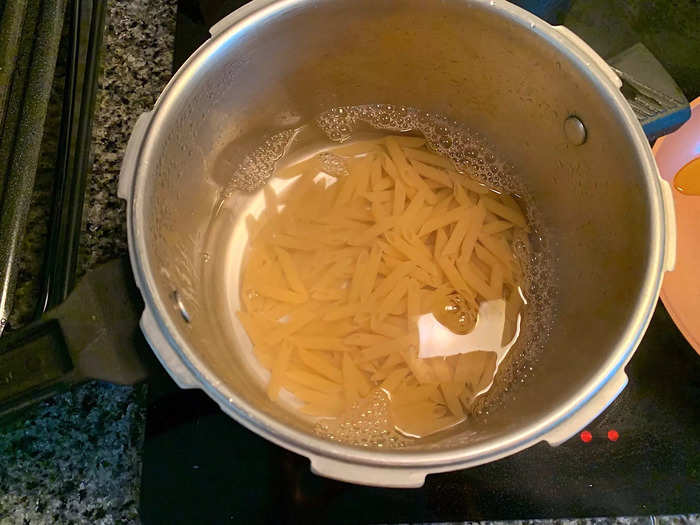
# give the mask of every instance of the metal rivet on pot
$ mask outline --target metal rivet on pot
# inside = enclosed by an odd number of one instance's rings
[[[572,115],[567,118],[564,123],[564,132],[569,142],[574,145],[581,145],[586,142],[587,134],[586,129],[582,121],[577,117]]]
[[[174,290],[171,295],[171,299],[172,299],[175,305],[185,322],[190,323],[191,320],[189,314],[186,309],[181,299],[177,290]]]

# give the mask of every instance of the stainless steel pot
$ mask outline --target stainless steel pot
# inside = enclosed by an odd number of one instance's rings
[[[673,267],[675,234],[670,188],[660,180],[644,132],[619,91],[620,83],[613,71],[583,42],[565,28],[553,27],[504,1],[347,0],[255,0],[211,28],[212,38],[196,51],[171,80],[152,111],[141,116],[129,142],[120,177],[120,195],[128,201],[129,243],[133,269],[147,305],[140,324],[156,355],[182,388],[201,388],[235,420],[277,444],[309,457],[313,471],[325,476],[362,484],[403,487],[420,486],[426,474],[474,466],[506,456],[544,440],[555,446],[578,432],[615,398],[628,381],[624,369],[644,333],[656,303],[663,272]],[[531,379],[513,393],[504,407],[466,432],[454,431],[410,450],[373,450],[343,445],[315,436],[308,424],[267,400],[259,384],[247,374],[234,345],[225,342],[214,312],[206,310],[201,272],[204,233],[220,188],[211,175],[216,156],[231,141],[254,145],[266,135],[308,121],[329,107],[367,103],[403,104],[441,113],[482,131],[517,166],[545,215],[555,241],[560,295],[557,320]]]

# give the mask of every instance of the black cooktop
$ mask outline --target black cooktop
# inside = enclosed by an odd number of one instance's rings
[[[151,379],[142,472],[141,513],[144,524],[215,523],[230,521],[244,523],[381,523],[578,517],[693,513],[700,511],[700,358],[683,338],[660,302],[645,337],[628,367],[629,385],[609,408],[587,428],[592,438],[588,443],[577,436],[555,449],[543,443],[503,460],[472,469],[429,476],[421,489],[382,489],[356,486],[311,475],[308,460],[270,443],[234,422],[200,391],[180,391],[162,370]],[[175,69],[206,39],[211,25],[245,1],[180,0],[176,36]],[[699,74],[689,74],[676,56],[663,63],[675,78],[678,73],[685,81],[679,83],[690,100],[698,95]],[[521,2],[532,9],[547,3],[553,11],[537,13],[550,18],[564,16],[571,2]],[[596,9],[609,9],[610,2],[589,2]],[[659,51],[641,35],[640,39],[659,57]],[[611,15],[600,11],[580,19]],[[616,442],[607,437],[610,430],[617,432]]]

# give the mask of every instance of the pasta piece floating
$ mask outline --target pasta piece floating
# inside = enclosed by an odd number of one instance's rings
[[[501,217],[524,229],[528,230],[527,222],[522,213],[513,208],[500,203],[489,197],[483,197],[483,199],[485,206],[488,210]]]
[[[381,384],[381,388],[389,392],[393,391],[400,385],[403,380],[410,372],[408,368],[403,367],[393,370],[395,371],[391,372]]]
[[[337,383],[342,383],[343,379],[341,370],[335,367],[330,360],[314,352],[299,349],[297,354],[302,362],[312,370],[329,379]]]
[[[425,223],[419,232],[419,236],[424,236],[440,228],[453,224],[463,218],[467,213],[469,209],[468,207],[460,207],[450,210],[449,212],[443,213],[431,219]]]
[[[405,149],[405,155],[410,159],[414,159],[429,165],[445,169],[453,169],[453,165],[451,161],[443,157],[428,151],[409,148]]]
[[[270,378],[267,389],[268,397],[274,402],[278,397],[280,388],[288,367],[291,356],[292,348],[290,344],[283,344],[280,349],[276,357],[272,366]]]
[[[442,169],[437,169],[414,158],[409,160],[411,164],[421,176],[427,179],[438,183],[443,186],[452,188],[453,184],[452,178]]]

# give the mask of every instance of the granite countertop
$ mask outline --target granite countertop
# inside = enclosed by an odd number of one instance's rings
[[[0,428],[0,524],[31,523],[138,523],[138,501],[142,447],[145,424],[145,386],[128,387],[92,382],[76,387],[33,408],[22,418]],[[170,76],[177,0],[108,0],[101,75],[93,133],[93,162],[88,184],[85,207],[85,226],[81,241],[80,274],[100,263],[126,253],[126,239],[124,205],[115,194],[122,155],[134,122],[140,113],[149,110]],[[554,523],[590,524],[698,523],[700,515],[687,516],[570,520],[558,520]],[[29,235],[32,246],[44,235],[39,219],[30,217]],[[48,190],[40,186],[31,212],[40,218]],[[29,260],[24,265],[27,276],[37,271],[37,264]],[[19,293],[31,293],[31,285],[26,285]],[[29,308],[20,304],[18,317]],[[525,522],[535,524],[550,522],[537,520]]]
[[[145,386],[128,387],[90,381],[33,408],[21,419],[0,428],[0,524],[80,523],[101,524],[138,522],[137,505],[140,479],[141,451],[145,425]],[[79,270],[81,274],[99,264],[126,253],[125,206],[116,196],[118,175],[124,149],[138,114],[150,109],[171,75],[176,8],[176,0],[108,0],[102,56],[102,66],[93,130],[92,148],[93,164],[88,177],[84,216],[85,224],[81,240]],[[23,250],[22,269],[13,320],[18,324],[25,321],[33,306],[30,296],[37,291],[34,284],[41,265],[38,246],[46,234],[45,219],[49,205],[50,182],[39,172]],[[48,117],[44,141],[57,134],[55,114]],[[44,162],[39,170],[52,171]]]

